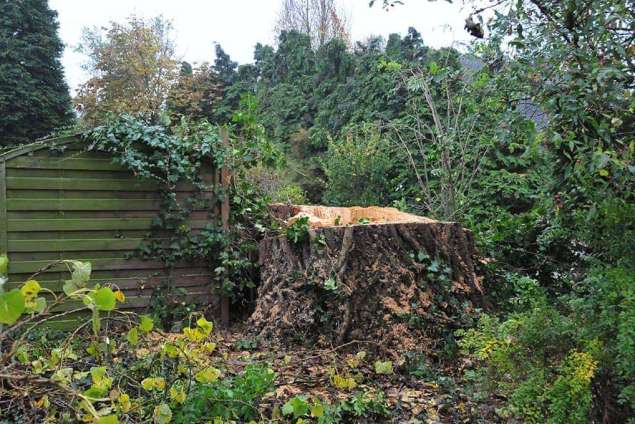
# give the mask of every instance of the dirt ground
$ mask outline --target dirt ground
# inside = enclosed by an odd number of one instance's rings
[[[425,358],[410,358],[406,355],[397,355],[397,358],[381,356],[372,341],[357,340],[348,342],[344,345],[321,349],[291,349],[278,345],[267,345],[249,338],[250,333],[239,329],[219,331],[218,347],[220,352],[228,357],[228,364],[238,374],[246,365],[261,362],[269,364],[277,375],[274,390],[266,396],[259,407],[265,416],[275,415],[274,410],[296,395],[301,395],[331,403],[344,400],[361,391],[384,394],[390,410],[389,416],[371,421],[366,418],[360,418],[359,423],[375,422],[382,423],[489,423],[502,421],[496,412],[491,399],[478,403],[473,400],[462,377],[464,370],[471,364],[463,362],[456,363],[450,369],[424,366]],[[358,382],[356,388],[349,390],[335,387],[332,377],[334,373],[351,376]],[[373,364],[378,360],[393,360],[394,371],[389,374],[376,374]],[[358,361],[360,351],[365,353],[365,358]]]

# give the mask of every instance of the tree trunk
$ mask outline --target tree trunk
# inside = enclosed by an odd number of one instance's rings
[[[265,340],[331,345],[338,345],[351,340],[371,340],[390,350],[424,351],[433,352],[442,348],[440,343],[467,321],[474,301],[479,301],[482,291],[473,266],[474,245],[471,233],[456,223],[436,221],[402,213],[390,208],[332,208],[285,206],[278,205],[271,208],[282,220],[306,210],[322,216],[310,221],[317,227],[329,221],[333,214],[349,211],[347,225],[323,226],[309,230],[310,238],[296,245],[283,236],[268,238],[260,243],[261,284],[255,310],[250,319],[254,334]],[[375,215],[372,223],[349,225],[350,218],[361,214]],[[381,219],[381,210],[388,219]]]

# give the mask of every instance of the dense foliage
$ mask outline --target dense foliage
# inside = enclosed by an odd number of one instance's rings
[[[96,74],[80,94],[86,123],[105,123],[88,134],[95,147],[112,153],[120,163],[159,183],[164,190],[165,210],[157,219],[157,228],[174,230],[168,244],[145,245],[142,255],[161,257],[167,264],[194,257],[207,259],[227,291],[244,300],[244,288],[258,281],[254,268],[254,243],[267,229],[265,205],[268,201],[317,202],[338,205],[391,205],[434,218],[458,221],[473,230],[481,254],[480,270],[486,293],[482,309],[469,314],[477,324],[447,337],[447,357],[454,365],[453,375],[474,400],[491,405],[497,419],[540,423],[625,422],[635,416],[635,41],[635,3],[631,0],[506,0],[494,2],[476,0],[469,21],[485,30],[485,38],[460,49],[431,49],[413,27],[404,36],[374,37],[351,46],[336,37],[316,42],[314,34],[293,30],[280,32],[276,46],[256,45],[253,64],[239,65],[217,44],[215,63],[194,68],[185,62],[178,73],[165,22],[113,24],[104,41],[95,34],[88,38]],[[256,405],[274,384],[267,366],[252,365],[219,380],[223,367],[210,350],[201,364],[196,356],[209,340],[195,335],[209,327],[204,320],[188,327],[175,341],[161,340],[159,350],[147,347],[152,361],[132,360],[133,377],[152,376],[137,390],[138,408],[122,409],[123,385],[110,400],[110,412],[176,422],[210,419],[264,419]],[[297,392],[267,416],[277,420],[347,422],[363,417],[380,421],[389,413],[381,391],[357,392],[359,367],[336,365],[324,382],[351,395],[333,404]],[[174,197],[175,183],[185,181],[202,189],[198,174],[203,160],[230,167],[235,177],[229,190],[217,195],[231,199],[232,232],[213,226],[196,235],[181,225],[198,200],[183,201]],[[396,361],[376,361],[373,376],[398,373],[424,379],[450,380],[431,358],[413,358],[395,351]],[[46,306],[28,281],[21,290],[11,290],[0,297],[0,321],[11,325],[26,312],[39,312]],[[145,79],[142,74],[123,79],[141,90],[131,91],[115,78],[148,51],[158,60],[148,72],[159,79],[155,88],[133,83]],[[85,288],[78,292],[99,312],[98,303],[117,293],[108,287]],[[307,218],[287,227],[284,233],[293,245],[311,236]],[[153,343],[149,334],[137,341],[141,326],[134,320],[125,342],[120,333],[117,343]],[[104,372],[95,370],[90,380],[79,370],[82,387],[103,383]],[[222,145],[218,125],[228,129],[228,145]],[[377,1],[390,10],[408,1]],[[195,357],[185,358],[171,347],[191,349]],[[102,345],[94,357],[110,361]],[[110,112],[134,114],[106,120]],[[99,325],[92,330],[95,341],[102,340]],[[217,400],[207,417],[207,398]],[[184,359],[192,373],[180,373]],[[123,368],[114,368],[112,376],[124,374]],[[493,15],[486,25],[482,12]],[[251,349],[251,340],[240,346]]]
[[[73,120],[69,93],[60,59],[64,47],[57,33],[58,28],[57,14],[49,8],[47,0],[0,1],[0,146],[26,143],[49,134],[55,129],[71,124]]]

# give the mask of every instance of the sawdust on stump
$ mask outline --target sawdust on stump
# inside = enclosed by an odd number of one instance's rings
[[[272,205],[271,212],[278,218],[290,223],[302,216],[310,216],[310,238],[296,245],[283,236],[264,239],[260,244],[261,283],[255,309],[249,321],[252,333],[265,341],[330,346],[340,345],[351,340],[366,340],[374,342],[383,350],[394,352],[438,352],[445,339],[466,320],[483,293],[475,273],[472,259],[474,252],[472,233],[456,223],[442,222],[403,213],[391,208],[333,208],[310,206]]]

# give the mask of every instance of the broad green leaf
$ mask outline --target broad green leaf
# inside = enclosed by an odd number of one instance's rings
[[[318,403],[314,403],[311,407],[311,411],[310,412],[312,417],[319,418],[323,416],[324,414],[324,405],[320,402],[316,402]]]
[[[0,294],[0,323],[10,325],[16,322],[25,311],[25,299],[19,289],[14,289],[8,292]]]
[[[147,315],[142,315],[140,318],[140,322],[138,326],[140,331],[141,330],[143,333],[147,333],[153,330],[154,325],[153,321],[151,317]]]
[[[132,327],[129,331],[127,335],[127,340],[131,346],[135,346],[138,342],[138,331],[137,327]]]
[[[115,309],[116,305],[116,298],[114,293],[111,289],[107,287],[103,287],[90,294],[90,296],[93,300],[98,310],[103,311],[111,311]]]
[[[64,284],[63,285],[63,289],[64,293],[68,296],[70,296],[75,292],[81,288],[81,287],[72,280],[66,280]]]
[[[89,281],[91,273],[91,262],[70,261],[72,268],[71,277],[73,282],[79,286],[85,286],[88,281]]]
[[[156,407],[155,407],[153,416],[155,424],[167,424],[171,422],[172,418],[172,412],[170,408],[167,404],[164,403]]]
[[[293,415],[294,418],[298,418],[309,413],[310,407],[306,397],[302,396],[295,396],[283,405],[282,410],[283,415]]]
[[[98,418],[96,422],[96,423],[101,424],[116,424],[120,423],[116,415],[106,415],[108,416],[103,416]]]
[[[31,308],[33,312],[38,313],[42,313],[46,307],[47,303],[45,298],[41,297],[38,297],[35,301],[34,305]]]
[[[206,320],[205,317],[201,317],[196,322],[198,327],[202,329],[205,334],[205,335],[209,335],[212,332],[213,328],[213,323]]]

